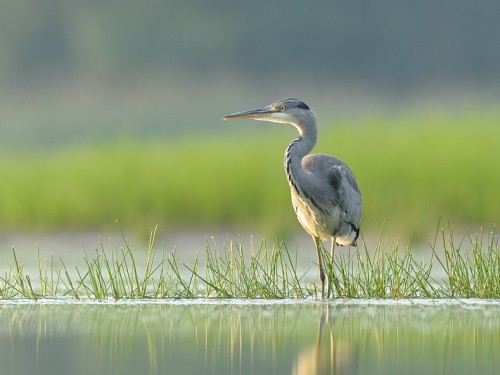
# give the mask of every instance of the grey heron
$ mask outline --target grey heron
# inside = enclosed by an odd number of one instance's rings
[[[316,248],[322,297],[325,297],[325,282],[327,282],[327,297],[330,297],[332,280],[327,280],[322,258],[322,241],[331,239],[331,259],[332,263],[336,244],[344,246],[355,245],[358,237],[361,218],[362,197],[353,173],[345,163],[335,157],[325,154],[310,154],[317,141],[317,129],[315,116],[308,106],[302,101],[292,98],[285,98],[274,102],[267,106],[255,109],[239,112],[223,117],[224,120],[241,119],[250,119],[280,123],[292,124],[298,131],[299,137],[291,141],[286,149],[284,157],[284,164],[287,180],[291,190],[291,200],[299,222],[308,234],[312,236]]]

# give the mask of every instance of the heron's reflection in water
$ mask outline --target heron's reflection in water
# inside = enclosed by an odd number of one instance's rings
[[[299,352],[295,363],[292,370],[292,375],[312,375],[335,374],[357,374],[357,368],[353,351],[349,344],[345,342],[335,342],[334,334],[332,325],[330,321],[330,305],[324,305],[322,307],[317,336],[316,340],[313,345],[305,348]]]

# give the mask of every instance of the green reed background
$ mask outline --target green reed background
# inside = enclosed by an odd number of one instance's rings
[[[273,234],[300,230],[292,210],[282,164],[283,151],[296,132],[290,127],[253,122],[239,124],[225,136],[223,130],[234,125],[220,121],[221,132],[170,138],[143,139],[122,138],[84,143],[78,146],[0,151],[0,227],[6,230],[40,229],[49,230],[113,227],[118,219],[124,228],[150,228],[158,224],[163,228],[231,227],[240,230],[258,230]],[[380,114],[339,118],[319,123],[319,142],[314,151],[334,154],[348,163],[357,177],[364,199],[362,225],[365,230],[377,232],[385,221],[388,234],[393,230],[416,235],[433,231],[439,218],[456,226],[482,225],[488,228],[498,223],[500,208],[499,188],[500,184],[500,112],[467,110],[454,112],[424,112],[410,111],[389,115]]]

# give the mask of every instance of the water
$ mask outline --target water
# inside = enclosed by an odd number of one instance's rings
[[[461,301],[402,301],[354,300],[325,303],[317,301],[188,301],[82,302],[56,300],[35,302],[21,301],[0,303],[0,360],[2,373],[17,374],[312,374],[497,374],[500,363],[500,301],[465,300]]]

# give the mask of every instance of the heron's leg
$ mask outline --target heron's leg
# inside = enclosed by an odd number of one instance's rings
[[[331,251],[330,251],[332,266],[331,270],[332,274],[332,278],[333,276],[333,268],[334,257],[335,243],[336,239],[334,235],[331,239]],[[333,282],[333,280],[329,280],[328,284],[327,293],[327,298],[330,298],[331,292],[331,282]]]
[[[319,273],[321,284],[321,293],[323,299],[324,297],[325,285],[326,277],[325,272],[323,266],[321,252],[321,241],[319,237],[313,237],[313,239],[315,243],[317,254],[318,263],[319,269]]]

